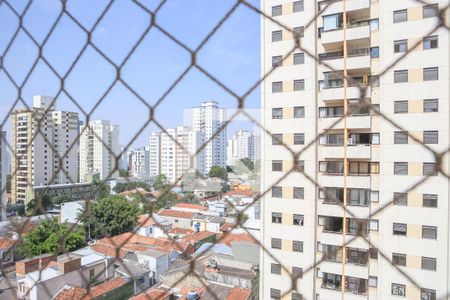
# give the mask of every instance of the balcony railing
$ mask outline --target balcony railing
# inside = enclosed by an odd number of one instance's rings
[[[326,60],[339,59],[344,57],[344,53],[342,49],[341,51],[332,52],[319,54],[319,59],[322,60]],[[369,55],[371,49],[367,48],[357,48],[355,49],[350,49],[348,52],[347,56],[350,57],[365,56]]]

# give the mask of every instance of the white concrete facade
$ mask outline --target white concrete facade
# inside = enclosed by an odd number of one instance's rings
[[[7,141],[6,136],[6,132],[4,131],[0,131],[0,221],[2,221],[6,220],[6,188],[7,166],[7,158],[6,143]]]
[[[206,176],[212,166],[217,166],[226,167],[226,145],[227,141],[226,136],[227,136],[226,129],[222,130],[213,138],[212,138],[216,133],[226,122],[226,110],[218,106],[218,102],[214,101],[205,101],[198,107],[192,108],[192,127],[194,132],[199,132],[203,133],[203,143],[209,142],[202,152],[204,163],[199,163],[203,167],[198,171]]]
[[[261,299],[279,299],[286,293],[288,299],[446,299],[450,289],[449,180],[442,174],[433,175],[415,189],[407,190],[423,178],[435,161],[435,157],[422,143],[439,154],[449,148],[449,31],[442,28],[428,35],[438,22],[434,6],[426,6],[413,0],[355,0],[335,1],[326,8],[327,1],[262,0],[262,10],[283,24],[304,32],[300,49],[290,52],[295,45],[292,34],[269,19],[262,19],[262,73],[266,74],[277,66],[262,84],[262,125],[295,152],[303,151],[299,159],[304,164],[304,171],[319,187],[314,184],[299,172],[293,172],[275,186],[271,186],[292,168],[292,154],[266,133],[262,138],[262,191],[270,190],[262,199],[262,241],[273,257],[263,252],[261,256]],[[344,87],[344,65],[351,81],[368,89],[362,102],[378,106],[385,116],[404,129],[397,128],[386,119],[361,105],[352,107],[361,96],[356,86]],[[359,236],[346,249],[346,261],[342,262],[342,244],[356,236],[357,220],[364,220],[367,229],[364,233],[371,246]],[[297,291],[291,291],[291,277],[283,270],[278,273],[274,257],[290,272],[299,268],[306,272],[297,280]],[[343,212],[344,175],[344,148],[346,148],[348,164],[346,207],[353,215]],[[346,97],[351,113],[347,118],[347,126],[342,121],[324,134],[326,130],[343,116]],[[399,59],[418,42],[417,47],[384,73],[386,68]],[[344,2],[349,26],[344,34],[343,23]],[[449,171],[449,158],[445,156],[442,165],[444,173]],[[447,6],[449,1],[432,1],[439,9]],[[406,131],[418,139],[419,143],[410,137],[402,138],[400,131]],[[368,215],[387,205],[386,209],[367,220]],[[416,281],[419,288],[399,272],[396,267]],[[344,130],[348,131],[348,146],[344,146]],[[343,275],[345,279],[343,298],[341,294]],[[447,23],[450,15],[448,8],[444,15]],[[346,59],[343,52],[345,43],[348,49]],[[342,234],[345,220],[347,235]],[[320,63],[309,55],[322,58]],[[392,205],[393,197],[400,198]],[[334,69],[332,73],[325,63]],[[383,258],[378,249],[388,258]],[[321,135],[320,140],[312,142]]]
[[[236,162],[244,158],[248,158],[254,162],[259,159],[260,147],[260,136],[257,135],[246,130],[239,130],[234,134],[232,138],[228,140],[227,149],[227,165],[234,166]]]
[[[135,177],[144,176],[148,176],[150,171],[150,157],[149,146],[137,149],[135,149],[131,150],[130,163],[130,168],[129,170],[130,176]]]
[[[76,141],[78,133],[78,114],[74,112],[55,111],[55,101],[50,97],[36,95],[33,99],[34,107],[16,110],[11,114],[12,128],[12,175],[12,202],[24,203],[27,190],[40,185],[73,183],[78,181],[78,149]]]
[[[119,125],[112,125],[109,121],[101,120],[95,120],[86,125],[82,125],[80,128],[80,181],[83,182],[86,175],[96,174],[98,173],[101,180],[118,177],[118,170],[119,166],[116,166],[116,157],[120,154],[119,141]]]

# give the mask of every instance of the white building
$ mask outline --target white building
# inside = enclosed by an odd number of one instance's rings
[[[13,150],[12,157],[12,197],[13,202],[25,203],[26,190],[35,186],[53,184],[66,184],[78,181],[78,148],[76,142],[78,131],[78,114],[74,112],[56,111],[54,99],[44,96],[34,96],[33,101],[33,107],[15,110],[11,115],[12,127],[12,146]]]
[[[262,75],[277,67],[262,83],[262,126],[274,135],[264,135],[262,143],[262,191],[272,188],[261,201],[263,224],[261,234],[263,244],[270,253],[261,252],[261,299],[280,299],[282,295],[290,299],[447,299],[450,282],[449,179],[434,171],[435,157],[425,146],[439,153],[449,150],[449,31],[445,28],[434,30],[439,21],[438,9],[448,6],[447,0],[437,0],[428,5],[418,1],[398,0],[294,1],[290,0],[262,0],[262,10],[298,33],[302,48],[291,52],[295,44],[292,33],[269,19],[262,19]],[[279,141],[296,152],[302,151],[298,164],[298,171],[287,174],[293,167],[291,155]],[[289,272],[298,275],[296,291],[291,290],[292,282],[288,272],[282,271],[279,263]],[[383,118],[366,105],[371,104],[383,111]],[[442,172],[449,174],[448,158],[444,158]],[[407,190],[428,175],[432,176],[413,190]],[[367,91],[360,102],[360,85]],[[397,123],[402,129],[393,126],[384,116]],[[448,23],[449,10],[442,15]],[[320,135],[320,140],[305,148]],[[272,187],[285,174],[283,181]],[[351,244],[343,247],[343,243],[352,240]],[[364,236],[371,245],[360,236],[353,240],[356,235]],[[312,180],[308,180],[301,171],[305,172]],[[415,285],[403,273],[414,279]],[[420,143],[406,134],[414,135]],[[344,213],[343,206],[352,213]]]
[[[7,160],[6,141],[7,143],[6,136],[6,132],[4,131],[0,131],[0,221],[6,220],[6,187],[7,165]]]
[[[112,125],[109,121],[101,120],[93,120],[95,121],[90,121],[88,125],[82,125],[80,128],[80,181],[84,181],[86,175],[99,174],[100,180],[104,180],[110,178],[114,178],[118,177],[118,170],[119,166],[116,165],[116,157],[120,154],[119,141],[119,125]]]
[[[149,147],[142,147],[144,148],[134,149],[130,151],[131,155],[130,156],[130,168],[129,170],[130,176],[135,177],[144,176],[148,176],[148,175],[150,171],[150,166]]]
[[[203,168],[197,170],[206,176],[212,166],[217,166],[226,167],[226,145],[227,141],[226,138],[227,134],[225,129],[221,131],[210,141],[209,141],[219,130],[226,123],[226,110],[218,107],[218,102],[214,101],[205,101],[198,107],[192,108],[192,125],[193,131],[203,133],[202,139],[202,143],[209,142],[202,152],[203,163],[197,164]]]
[[[160,158],[161,153],[160,148],[161,150],[161,134],[158,132],[152,132],[150,136],[149,153],[149,175],[152,176],[156,176],[160,174],[161,172],[161,156]]]
[[[246,130],[239,130],[234,134],[232,138],[228,140],[227,149],[227,165],[234,166],[236,162],[244,158],[248,158],[254,162],[260,157],[260,136],[257,135]]]

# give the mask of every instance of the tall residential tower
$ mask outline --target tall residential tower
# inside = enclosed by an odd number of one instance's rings
[[[264,136],[262,142],[262,190],[272,189],[264,197],[262,208],[263,214],[262,240],[271,255],[263,253],[261,263],[261,299],[279,299],[286,294],[287,299],[415,299],[420,300],[447,299],[450,285],[449,179],[435,170],[435,157],[428,148],[438,153],[449,150],[449,31],[445,27],[432,31],[439,22],[438,10],[449,5],[447,0],[424,1],[401,0],[294,1],[282,0],[262,0],[262,9],[277,21],[291,28],[300,38],[301,49],[296,48],[292,33],[268,18],[262,19],[262,71],[264,75],[276,67],[262,85],[263,126],[274,135]],[[293,167],[293,155],[283,145],[301,153],[296,167],[310,178],[299,172],[292,172],[277,184],[272,186]],[[449,173],[449,155],[443,157],[443,172]],[[296,279],[297,290],[293,290],[289,273]],[[408,189],[429,175],[429,179],[413,189]],[[448,27],[449,13],[448,8],[444,15]]]

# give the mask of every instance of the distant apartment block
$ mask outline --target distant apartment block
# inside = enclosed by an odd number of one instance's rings
[[[119,141],[119,125],[112,125],[109,121],[101,120],[95,120],[86,125],[81,125],[80,130],[80,181],[85,181],[85,176],[94,174],[98,174],[100,180],[118,177],[118,165],[116,165],[116,157],[120,154]]]
[[[260,158],[260,136],[250,132],[246,130],[239,130],[234,134],[232,138],[228,140],[227,149],[227,165],[233,166],[238,161],[244,158],[248,158],[254,162]]]
[[[147,146],[148,147],[144,147],[137,149],[133,149],[129,151],[129,175],[133,177],[145,176],[149,176],[148,175],[150,171],[150,158],[149,147]]]
[[[212,166],[217,166],[226,167],[226,142],[227,144],[226,135],[226,129],[222,130],[218,133],[217,133],[224,125],[226,121],[226,110],[218,106],[218,102],[214,101],[205,101],[198,107],[194,107],[192,110],[192,131],[201,133],[202,144],[208,142],[208,143],[201,153],[201,159],[203,159],[203,163],[199,164],[200,167],[199,172],[205,175],[207,174]]]
[[[267,18],[262,19],[262,74],[277,68],[262,83],[263,126],[273,135],[264,134],[262,142],[262,191],[270,190],[262,200],[263,225],[261,230],[263,245],[271,254],[261,253],[261,299],[377,299],[419,299],[423,300],[446,299],[450,280],[449,217],[449,179],[435,170],[435,156],[426,147],[438,153],[449,150],[449,31],[445,28],[432,31],[439,22],[438,11],[448,5],[448,1],[440,0],[424,2],[400,0],[292,1],[283,0],[262,0],[262,10],[277,21],[293,29],[293,33]],[[292,156],[284,145],[301,154],[297,163],[298,169],[276,184],[293,166]],[[425,176],[431,177],[412,191],[407,190]],[[377,113],[378,109],[402,128],[398,128]],[[300,38],[301,49],[294,49],[294,35]],[[290,274],[295,278],[298,290],[290,290],[292,282]],[[447,157],[442,170],[448,174],[449,168]],[[385,206],[385,210],[375,215],[369,215]],[[360,86],[367,92],[360,98]],[[359,235],[350,245],[342,245]],[[403,273],[416,280],[414,285]],[[443,17],[448,21],[448,8]],[[343,206],[353,213],[344,213]],[[345,120],[339,121],[348,110]],[[305,172],[311,180],[307,179],[301,171]],[[383,257],[378,249],[388,257]]]
[[[11,118],[12,126],[12,198],[12,202],[24,203],[27,190],[36,186],[52,184],[68,184],[78,181],[78,149],[76,141],[78,133],[78,114],[74,112],[57,111],[55,103],[52,98],[44,96],[34,96],[33,101],[33,107],[18,109],[12,112]]]
[[[6,136],[6,132],[4,131],[0,131],[0,221],[2,221],[6,220],[6,189],[7,163],[7,159],[6,142],[7,144]]]

